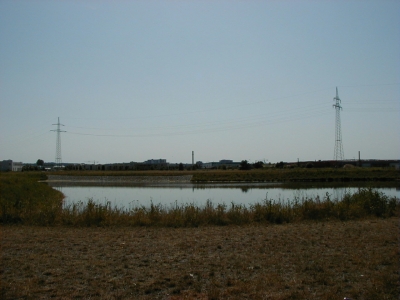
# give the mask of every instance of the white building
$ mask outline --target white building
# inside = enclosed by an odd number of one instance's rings
[[[240,167],[240,162],[233,162],[232,160],[228,160],[224,159],[217,162],[210,162],[204,163],[202,164],[202,168],[206,169],[210,169],[222,167],[225,167],[229,169],[236,169]]]
[[[14,162],[11,160],[3,160],[1,163],[1,171],[22,171],[23,165],[23,163],[21,162]]]

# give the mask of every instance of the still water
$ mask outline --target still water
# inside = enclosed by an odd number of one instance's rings
[[[160,204],[167,207],[174,205],[194,204],[201,207],[209,200],[215,205],[224,203],[228,205],[232,203],[245,205],[249,205],[263,202],[265,199],[286,202],[296,199],[300,201],[307,198],[314,198],[319,197],[322,201],[328,194],[331,199],[341,199],[345,193],[355,193],[360,189],[369,185],[347,186],[328,186],[321,184],[316,185],[304,184],[289,185],[265,184],[184,184],[170,185],[166,184],[162,185],[142,185],[120,186],[85,186],[51,185],[55,188],[61,191],[65,196],[64,203],[67,206],[73,203],[82,202],[84,203],[91,199],[98,203],[104,204],[109,201],[112,207],[129,209],[142,206],[148,207],[151,203],[156,204]],[[372,186],[377,190],[385,194],[390,197],[394,196],[400,198],[400,187]]]

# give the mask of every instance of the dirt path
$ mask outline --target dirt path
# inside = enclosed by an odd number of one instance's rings
[[[159,299],[341,299],[348,297],[355,299],[397,299],[399,292],[399,222],[397,218],[382,220],[371,220],[352,222],[332,222],[265,226],[178,228],[90,228],[1,226],[1,299],[7,299]]]

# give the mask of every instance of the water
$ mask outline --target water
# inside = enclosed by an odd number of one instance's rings
[[[263,202],[266,198],[278,201],[290,202],[296,198],[301,201],[302,199],[309,198],[315,199],[318,196],[322,201],[328,194],[331,199],[341,199],[345,193],[355,193],[360,188],[366,185],[352,186],[328,186],[321,184],[317,185],[301,184],[292,185],[250,184],[208,184],[148,185],[118,186],[58,186],[52,185],[62,192],[66,197],[63,204],[67,206],[80,201],[84,203],[91,199],[98,203],[104,204],[109,201],[112,207],[124,208],[129,209],[142,206],[148,207],[151,203],[165,206],[191,204],[202,207],[209,200],[214,204],[225,204],[230,205],[231,203],[240,204],[248,206],[252,204]],[[400,197],[400,191],[399,187],[381,187],[373,187],[388,196]]]

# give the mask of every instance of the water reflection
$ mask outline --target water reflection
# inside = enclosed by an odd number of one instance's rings
[[[243,193],[247,193],[249,189],[248,187],[242,187],[241,189]]]
[[[290,202],[294,200],[300,201],[311,198],[314,199],[318,197],[322,200],[329,196],[330,200],[337,199],[342,199],[346,193],[353,193],[357,192],[359,188],[372,186],[367,184],[351,185],[341,185],[297,184],[293,185],[283,184],[234,184],[230,183],[212,184],[158,184],[154,185],[144,184],[110,186],[87,184],[83,186],[76,184],[73,185],[52,183],[51,185],[61,191],[66,196],[65,201],[65,205],[69,205],[81,201],[85,203],[89,198],[103,204],[109,201],[112,207],[126,208],[130,209],[143,206],[148,207],[151,203],[156,204],[160,204],[168,207],[172,205],[194,204],[198,206],[204,206],[209,199],[213,204],[228,204],[232,203],[236,204],[249,205],[262,202],[266,199],[270,200]],[[373,187],[389,196],[394,196],[399,197],[399,187],[394,185],[386,184]]]

